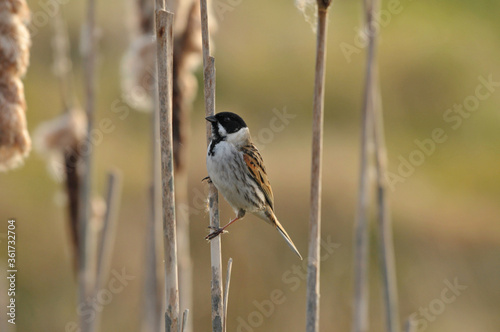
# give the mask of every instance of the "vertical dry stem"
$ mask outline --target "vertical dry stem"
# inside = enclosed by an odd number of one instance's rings
[[[377,194],[377,211],[379,235],[378,243],[386,316],[387,331],[392,332],[400,331],[394,254],[391,224],[388,206],[385,177],[387,160],[383,127],[383,120],[376,63],[377,30],[375,28],[375,16],[379,6],[378,0],[364,0],[364,7],[365,28],[368,36],[367,60],[364,99],[363,106],[363,120],[360,193],[360,199],[358,207],[357,246],[357,253],[356,258],[357,266],[355,278],[356,285],[355,304],[354,331],[368,331],[368,284],[367,280],[368,272],[368,230],[367,226],[368,190],[367,160],[368,156],[367,144],[372,139],[375,147],[375,166],[377,178],[376,184]]]
[[[91,291],[91,278],[89,266],[91,257],[88,254],[88,238],[87,234],[90,208],[90,197],[92,173],[92,146],[90,136],[93,126],[95,102],[95,55],[96,51],[95,46],[95,0],[88,0],[87,7],[87,20],[85,26],[85,36],[86,40],[84,43],[85,83],[86,110],[87,120],[87,134],[84,142],[82,151],[83,155],[83,166],[80,196],[79,239],[80,252],[79,263],[79,303],[85,303],[87,296]],[[82,315],[80,318],[80,325],[82,332],[90,331],[90,324]]]
[[[226,277],[226,282],[224,287],[225,293],[224,291],[223,311],[224,313],[223,330],[225,332],[227,331],[227,314],[228,304],[229,292],[231,276],[232,268],[232,259],[231,257],[228,261]]]
[[[322,162],[323,132],[325,81],[326,53],[326,47],[327,27],[328,19],[327,14],[330,1],[324,1],[318,0],[318,20],[314,96],[313,105],[313,128],[311,182],[310,232],[307,285],[306,326],[306,332],[319,332],[320,262],[321,211],[321,192]]]
[[[68,214],[69,228],[71,232],[71,238],[73,247],[74,263],[75,273],[78,267],[79,248],[78,237],[79,202],[81,175],[78,166],[81,156],[81,142],[72,145],[62,152],[64,160],[65,182],[68,201]],[[64,24],[61,11],[54,18],[53,24],[54,32],[54,36],[52,40],[54,55],[54,60],[53,67],[55,76],[58,78],[64,113],[73,111],[74,92],[72,88],[71,71],[72,63],[69,56],[70,50],[69,39],[66,26]]]
[[[150,213],[146,238],[146,264],[144,291],[144,302],[142,329],[143,332],[152,332],[161,331],[162,327],[161,320],[162,305],[161,288],[161,274],[159,260],[157,252],[160,252],[161,237],[159,236],[162,232],[161,216],[162,212],[161,207],[162,194],[161,185],[161,171],[160,166],[161,162],[160,155],[160,143],[159,110],[158,101],[156,97],[153,98],[153,109],[151,113],[151,165],[152,181],[150,187]],[[157,90],[155,87],[155,97]]]
[[[103,227],[97,245],[97,259],[95,280],[93,293],[96,298],[106,278],[111,261],[112,252],[116,231],[116,218],[118,213],[119,207],[121,188],[121,177],[119,171],[111,171],[108,175],[108,180],[106,202],[106,211],[103,222]],[[95,316],[91,323],[90,331],[96,331],[99,325],[101,316],[101,312],[97,311]]]
[[[222,270],[221,247],[221,236],[214,238],[210,243],[211,249],[212,283],[211,287],[212,307],[212,328],[213,332],[222,332],[224,318],[223,303]],[[215,114],[215,59],[210,56],[208,22],[208,9],[206,0],[200,0],[200,6],[202,30],[203,57],[204,73],[204,89],[206,116],[210,116]],[[210,183],[209,190],[210,227],[219,228],[218,192],[214,185]],[[207,140],[207,147],[210,143],[211,135],[211,127],[209,123],[206,124]]]
[[[387,331],[394,332],[399,331],[400,326],[399,317],[397,282],[393,241],[392,224],[387,193],[386,173],[387,171],[387,157],[384,137],[383,120],[381,103],[374,102],[374,134],[377,186],[377,200],[379,237],[378,242],[380,266],[383,284],[383,292],[385,304]],[[378,99],[377,93],[374,98]]]
[[[178,286],[177,253],[175,206],[172,130],[172,124],[173,50],[173,14],[164,10],[156,9],[156,18],[157,56],[159,102],[161,137],[161,153],[162,175],[163,199],[163,217],[164,239],[165,263],[166,293],[166,302],[165,327],[167,332],[178,332],[180,323],[179,318],[179,301]]]
[[[146,239],[146,268],[145,275],[143,301],[144,305],[143,312],[143,319],[141,328],[143,332],[155,332],[164,330],[161,317],[163,310],[163,305],[161,277],[163,273],[161,272],[158,254],[162,250],[160,249],[162,238],[162,203],[160,141],[159,106],[158,95],[158,84],[153,87],[151,119],[151,182],[149,190],[150,199],[149,203],[150,211]],[[139,0],[139,6],[141,13],[141,33],[148,34],[155,29],[154,23],[155,19],[155,10],[151,12],[147,11],[149,7],[144,0]],[[159,0],[155,2],[156,10],[164,9],[164,0]],[[157,82],[157,71],[155,62],[155,82]]]
[[[221,237],[219,236],[210,241],[211,255],[212,283],[211,287],[212,307],[212,328],[214,332],[222,332],[222,323],[224,319],[223,304],[222,269],[221,246]],[[215,59],[209,56],[207,67],[204,71],[205,79],[208,84],[209,95],[205,97],[206,107],[206,116],[214,115],[215,111]],[[208,200],[209,208],[210,226],[215,229],[220,228],[218,202],[218,192],[214,185],[210,183]],[[209,134],[207,134],[207,142],[210,142]],[[210,134],[210,129],[206,132]]]
[[[383,292],[385,304],[387,332],[395,332],[400,330],[397,285],[391,217],[389,207],[387,192],[386,174],[387,170],[387,155],[384,135],[383,116],[383,112],[379,85],[378,72],[375,59],[376,38],[376,34],[372,34],[370,37],[373,49],[372,56],[369,60],[372,72],[373,70],[371,88],[371,107],[373,115],[373,135],[375,150],[375,162],[377,181],[376,185],[377,193],[377,201],[379,237],[378,242],[380,266],[383,284]],[[378,0],[372,0],[371,13],[369,16],[371,26],[375,13],[378,9]]]
[[[369,37],[364,93],[363,97],[361,146],[359,186],[356,224],[355,243],[355,283],[353,327],[353,332],[365,332],[369,330],[369,314],[368,310],[369,292],[368,278],[369,274],[369,236],[368,217],[370,184],[369,171],[369,152],[368,148],[374,130],[373,125],[374,121],[373,114],[373,69],[375,50],[374,36],[376,32],[371,30],[371,21],[373,13],[371,0],[365,0],[365,29],[370,29],[368,33]]]
[[[368,286],[369,264],[369,236],[368,217],[370,181],[369,175],[368,158],[369,153],[368,148],[369,133],[371,128],[367,106],[364,106],[362,114],[362,128],[361,147],[358,198],[356,214],[354,249],[355,253],[354,262],[354,299],[353,332],[367,332],[369,324],[368,317],[368,308],[369,290]]]

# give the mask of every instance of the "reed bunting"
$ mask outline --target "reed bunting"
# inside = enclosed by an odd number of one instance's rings
[[[302,257],[288,234],[278,220],[274,212],[274,198],[261,155],[252,142],[249,130],[243,119],[236,114],[229,112],[222,112],[206,118],[212,124],[212,138],[207,153],[207,163],[208,179],[214,184],[235,211],[236,217],[222,228],[215,229],[205,238],[210,240],[222,233],[230,225],[245,216],[246,212],[252,213],[276,228],[293,251],[302,259]]]

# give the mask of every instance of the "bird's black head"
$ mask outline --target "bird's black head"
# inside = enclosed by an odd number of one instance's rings
[[[239,132],[238,131],[243,128],[246,128],[247,126],[243,119],[235,113],[229,112],[221,112],[206,118],[206,120],[212,122],[212,130],[215,135],[219,137],[224,137],[228,134]],[[223,130],[219,129],[219,125],[221,126]]]

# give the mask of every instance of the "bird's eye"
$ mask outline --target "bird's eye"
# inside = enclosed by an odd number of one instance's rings
[[[231,121],[230,120],[229,116],[228,118],[227,116],[224,120],[227,122]]]

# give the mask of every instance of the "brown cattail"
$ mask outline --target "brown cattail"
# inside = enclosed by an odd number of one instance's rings
[[[35,131],[34,137],[35,149],[47,159],[49,169],[56,179],[60,180],[64,179],[66,187],[69,225],[74,256],[74,265],[76,269],[77,263],[79,246],[78,225],[79,201],[79,188],[81,176],[79,164],[81,161],[81,157],[80,153],[82,144],[86,136],[86,129],[87,125],[85,113],[79,109],[71,109],[54,119],[41,124]]]
[[[122,90],[125,101],[131,106],[140,110],[150,111],[153,105],[151,101],[155,90],[155,78],[156,44],[153,32],[154,22],[154,1],[138,0],[136,6],[139,13],[137,20],[135,36],[122,60]],[[188,109],[196,94],[197,88],[197,81],[193,73],[199,66],[201,62],[201,30],[199,0],[167,0],[167,8],[175,13],[174,32],[175,49],[174,60],[174,96],[174,103],[178,102],[180,107]],[[213,18],[210,22],[210,29],[213,33],[216,28],[216,22]],[[174,118],[174,128],[178,127],[175,123]],[[174,105],[174,112],[177,107]]]
[[[0,3],[0,171],[5,171],[19,166],[28,154],[31,148],[31,143],[27,128],[25,113],[26,107],[23,84],[20,79],[26,72],[29,62],[29,48],[31,44],[28,30],[26,25],[29,21],[29,10],[24,0],[5,0]]]
[[[132,41],[127,51],[123,57],[121,66],[122,76],[122,86],[123,98],[129,105],[138,110],[147,111],[151,111],[153,106],[152,99],[155,90],[156,60],[156,44],[153,30],[155,25],[154,20],[154,1],[144,0],[137,0],[135,3],[135,10],[138,14],[136,16]]]
[[[124,100],[131,106],[136,109],[144,111],[151,111],[153,106],[152,101],[152,96],[155,90],[155,78],[156,44],[152,35],[147,34],[143,34],[133,40],[122,60],[122,88]]]
[[[28,25],[30,21],[31,15],[29,9],[25,0],[4,0],[0,2],[0,12],[2,12],[6,11],[18,16],[23,22],[26,25]]]
[[[23,159],[28,155],[31,147],[31,143],[26,124],[24,95],[22,82],[15,76],[8,77],[0,76],[0,171],[5,171],[17,167],[22,164]]]
[[[28,29],[20,17],[4,9],[3,11],[0,11],[0,69],[2,75],[11,74],[9,75],[23,76],[25,73],[29,64],[29,48],[31,43]]]

